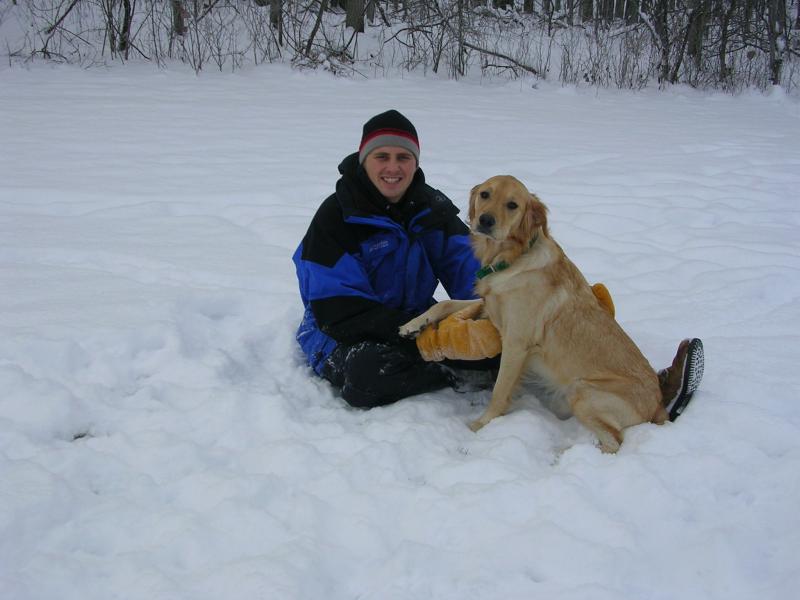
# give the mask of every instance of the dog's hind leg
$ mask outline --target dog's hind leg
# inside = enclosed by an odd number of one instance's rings
[[[574,415],[583,425],[597,436],[601,450],[605,453],[616,453],[624,440],[623,427],[614,418],[614,412],[613,407],[619,400],[612,395],[594,390],[577,390],[569,401]],[[602,410],[609,407],[611,410]]]

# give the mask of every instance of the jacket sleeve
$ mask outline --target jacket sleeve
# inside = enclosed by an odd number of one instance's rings
[[[476,273],[480,267],[480,263],[475,256],[469,239],[469,229],[465,223],[458,218],[458,210],[446,196],[437,191],[436,202],[441,221],[434,234],[426,239],[426,247],[436,275],[451,298],[456,299],[471,299],[477,297],[474,290]]]
[[[399,327],[413,318],[410,314],[363,298],[339,296],[312,302],[312,310],[322,331],[340,343],[351,344],[366,340],[396,342],[401,340],[398,333]]]
[[[415,316],[381,303],[373,290],[363,265],[356,256],[357,243],[346,232],[342,233],[335,225],[341,218],[331,214],[316,217],[309,229],[295,258],[303,301],[311,310],[320,330],[340,343],[350,344],[365,340],[394,341],[399,340],[398,327]]]

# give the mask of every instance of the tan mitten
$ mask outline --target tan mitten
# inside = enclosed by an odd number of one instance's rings
[[[591,286],[592,291],[603,308],[613,317],[615,317],[615,307],[609,291],[603,283],[597,283]]]
[[[423,359],[427,361],[440,361],[445,359],[458,360],[477,360],[494,357],[501,352],[501,339],[499,333],[490,320],[464,318],[463,310],[449,316],[438,323],[423,330],[416,339],[417,346]]]

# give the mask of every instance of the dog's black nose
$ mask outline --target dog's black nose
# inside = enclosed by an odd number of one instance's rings
[[[481,229],[489,230],[495,225],[496,221],[493,215],[486,213],[480,215],[479,220],[479,225]]]

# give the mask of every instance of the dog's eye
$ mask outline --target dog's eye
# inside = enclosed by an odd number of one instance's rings
[[[516,202],[512,201],[509,201],[506,206],[510,210],[515,210],[517,207],[518,209],[518,204]]]
[[[482,199],[486,199],[489,198],[489,192],[484,190],[480,192],[480,196]]]

